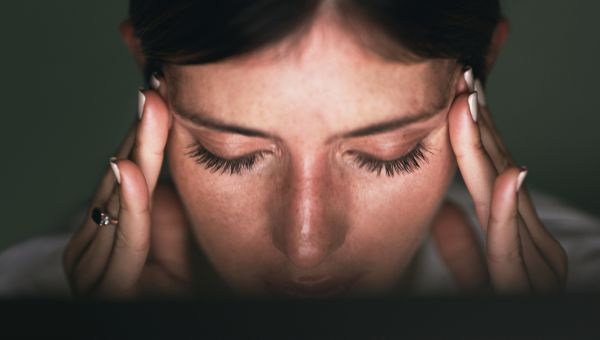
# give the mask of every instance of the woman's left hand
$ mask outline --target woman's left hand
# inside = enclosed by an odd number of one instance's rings
[[[521,185],[527,170],[516,166],[497,133],[484,99],[483,89],[478,81],[474,82],[470,73],[465,72],[465,83],[471,93],[459,94],[451,107],[448,118],[450,140],[461,174],[474,203],[477,217],[486,239],[485,255],[481,262],[487,263],[488,282],[495,293],[504,294],[555,293],[564,290],[567,271],[567,259],[565,251],[547,230],[538,216],[529,194]],[[443,223],[436,223],[434,227],[434,234],[439,231],[443,233]],[[473,236],[469,246],[462,239],[462,248],[476,247]],[[458,276],[468,277],[464,264]],[[461,267],[449,263],[450,269]],[[466,234],[466,231],[460,231],[454,235]],[[478,253],[471,250],[466,252],[472,254]]]

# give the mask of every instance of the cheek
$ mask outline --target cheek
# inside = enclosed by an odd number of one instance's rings
[[[397,278],[407,266],[429,230],[429,226],[442,202],[456,169],[453,155],[447,135],[447,128],[441,128],[432,135],[428,144],[432,152],[427,154],[427,160],[420,169],[411,174],[398,176],[390,179],[376,178],[370,181],[355,181],[352,189],[355,198],[352,202],[351,212],[354,229],[351,241],[364,260],[368,258],[367,265],[374,270],[365,285],[383,288]]]
[[[215,267],[228,282],[234,285],[243,286],[249,281],[254,270],[265,265],[258,265],[266,259],[273,259],[273,254],[269,250],[273,248],[269,240],[268,229],[264,228],[268,214],[268,205],[264,203],[268,194],[269,182],[268,176],[233,176],[211,173],[193,159],[186,155],[186,147],[192,140],[183,129],[174,126],[168,146],[168,155],[171,175],[193,226],[193,233],[203,250]]]
[[[322,189],[320,205],[326,208],[314,210],[314,214],[323,213],[323,218],[313,217],[315,222],[328,228],[337,223],[346,225],[339,228],[345,235],[339,237],[342,243],[325,265],[338,271],[352,272],[361,269],[369,269],[361,285],[365,290],[386,288],[401,274],[416,250],[442,200],[456,168],[445,127],[431,134],[429,145],[432,153],[427,155],[428,162],[414,173],[391,178],[356,172],[358,170],[324,171],[330,179]],[[251,175],[234,176],[213,174],[184,154],[191,139],[183,130],[174,126],[168,145],[168,156],[172,176],[193,225],[193,234],[215,267],[229,284],[242,291],[255,289],[259,277],[265,273],[284,270],[290,265],[285,256],[274,246],[274,230],[295,221],[289,216],[289,187],[285,179],[289,171],[286,167],[275,168],[269,173],[257,172]]]

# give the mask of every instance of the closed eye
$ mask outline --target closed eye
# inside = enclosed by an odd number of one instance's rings
[[[369,155],[355,151],[350,152],[353,156],[359,167],[375,173],[379,176],[384,169],[386,176],[391,177],[402,174],[411,173],[421,168],[423,162],[429,162],[425,154],[432,152],[420,141],[411,151],[404,155],[395,159],[389,160],[381,160]]]
[[[421,168],[423,162],[428,162],[427,154],[432,152],[420,141],[411,151],[404,155],[395,159],[389,160],[384,160],[378,159],[370,155],[356,151],[350,151],[349,153],[354,156],[355,161],[361,169],[376,173],[378,177],[384,169],[386,176],[391,177],[397,175],[411,173]],[[263,159],[267,151],[261,151],[252,153],[231,159],[227,159],[216,155],[208,150],[200,144],[196,142],[187,147],[191,149],[185,154],[194,159],[197,163],[202,165],[213,173],[220,172],[220,174],[241,175],[243,171],[251,171],[257,162]]]
[[[189,151],[185,154],[194,159],[199,164],[203,165],[208,170],[214,173],[219,171],[221,174],[228,173],[231,175],[241,175],[244,170],[249,171],[254,167],[256,163],[264,157],[267,151],[261,151],[252,153],[231,159],[228,159],[215,155],[200,144],[196,142],[189,146],[188,147]]]

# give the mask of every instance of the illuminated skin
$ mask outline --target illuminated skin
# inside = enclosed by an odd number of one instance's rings
[[[279,58],[261,54],[244,59],[207,66],[175,66],[166,68],[166,86],[171,109],[187,113],[199,113],[212,119],[264,131],[273,138],[248,137],[196,127],[176,114],[168,147],[172,176],[193,224],[196,238],[227,282],[242,291],[259,292],[264,289],[263,279],[292,280],[305,276],[361,277],[352,288],[365,291],[386,288],[393,284],[411,259],[441,202],[455,169],[448,138],[446,116],[454,87],[460,68],[450,61],[430,61],[417,65],[400,65],[386,62],[356,46],[344,33],[316,27],[306,39],[303,49]],[[362,152],[383,160],[398,158],[409,152],[420,141],[432,152],[425,154],[428,161],[416,172],[389,177],[360,168],[350,152]],[[269,152],[251,171],[242,170],[240,175],[209,171],[184,154],[186,147],[196,141],[221,157],[234,158],[248,153],[265,150]],[[346,132],[408,116],[436,112],[435,116],[425,121],[387,132],[360,137],[337,137]],[[441,109],[434,106],[440,101],[443,105]]]
[[[89,223],[75,236],[64,257],[75,293],[105,296],[167,295],[196,293],[197,277],[204,275],[189,259],[197,251],[188,239],[194,239],[227,285],[239,294],[252,295],[279,293],[296,295],[375,294],[409,287],[407,269],[423,239],[433,227],[443,253],[465,255],[460,259],[450,256],[449,266],[463,287],[479,287],[487,281],[485,266],[463,213],[442,200],[456,170],[457,143],[469,131],[451,133],[449,120],[460,130],[476,129],[467,106],[468,86],[463,77],[463,67],[454,60],[426,60],[415,64],[388,61],[356,43],[346,31],[326,20],[316,20],[299,44],[291,46],[287,40],[248,55],[208,65],[165,66],[157,91],[145,90],[141,107],[143,115],[130,161],[120,160],[116,165],[120,179],[121,222],[116,231],[126,255],[85,255],[75,261],[84,239],[95,233]],[[390,174],[361,165],[359,156],[391,161],[408,154],[419,145],[423,146],[421,166]],[[242,168],[240,172],[216,171],[192,156],[199,144],[218,157],[229,159],[260,153],[249,168]],[[524,279],[517,264],[491,272],[493,287],[501,291],[524,291]],[[513,166],[497,178],[499,196],[515,186],[519,170]],[[165,149],[175,190],[168,185],[155,185]],[[561,267],[561,248],[541,232],[531,232],[548,244],[554,266]],[[90,248],[102,248],[114,231],[99,229]],[[423,119],[382,129],[385,123],[402,121],[419,116]],[[104,188],[97,196],[97,202],[107,201],[113,190]],[[489,210],[477,212],[487,228]],[[126,158],[131,143],[125,142],[119,158]],[[540,274],[539,282],[547,282],[551,268]],[[491,162],[478,159],[473,169],[482,164],[491,169]],[[146,208],[153,192],[152,215]],[[110,268],[103,274],[89,268]],[[477,180],[467,175],[468,187]],[[498,249],[517,243],[505,241]],[[104,181],[107,187],[113,175],[109,174]],[[556,290],[560,279],[547,290]],[[461,157],[461,163],[469,162],[469,157]]]

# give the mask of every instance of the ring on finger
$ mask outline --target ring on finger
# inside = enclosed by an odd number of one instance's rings
[[[114,218],[110,216],[101,209],[99,208],[94,208],[91,213],[91,219],[99,226],[115,225],[119,223],[118,219]]]

